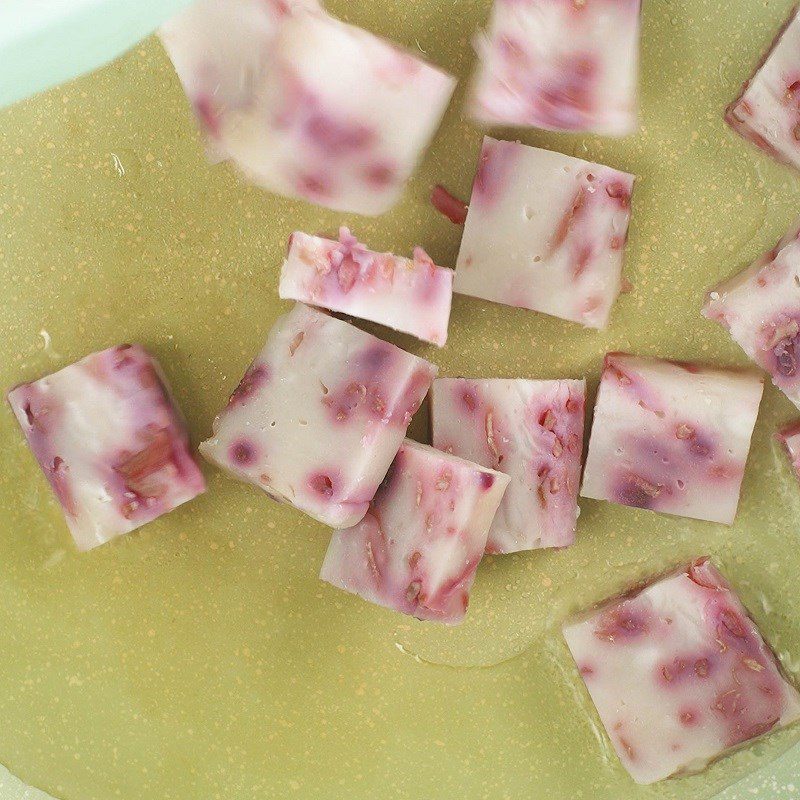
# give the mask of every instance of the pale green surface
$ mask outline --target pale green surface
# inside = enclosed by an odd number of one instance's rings
[[[188,4],[189,0],[52,0],[0,0],[0,106],[8,104],[95,68],[111,60],[154,30],[177,9]]]
[[[481,566],[467,623],[452,630],[414,622],[323,585],[316,578],[328,540],[324,528],[208,468],[210,493],[142,531],[84,556],[75,553],[56,505],[7,409],[0,410],[0,648],[0,760],[25,779],[66,800],[249,800],[253,798],[493,800],[626,800],[707,797],[800,738],[800,730],[784,732],[715,765],[705,775],[637,789],[612,755],[557,631],[565,615],[694,556],[711,553],[735,585],[796,683],[800,677],[800,617],[796,606],[800,491],[770,434],[797,412],[769,387],[758,423],[739,518],[733,529],[584,501],[579,543],[569,551],[488,558]],[[282,308],[276,297],[277,275],[288,234],[295,228],[330,231],[345,221],[372,246],[406,252],[421,243],[443,264],[454,264],[460,231],[428,208],[426,194],[438,180],[466,197],[476,161],[481,133],[460,118],[460,96],[400,208],[380,220],[345,218],[243,186],[227,166],[207,167],[176,79],[158,43],[150,41],[98,75],[0,114],[0,292],[3,299],[0,387],[39,376],[96,349],[126,340],[140,340],[160,357],[197,441],[203,435]],[[603,353],[610,348],[742,366],[746,359],[720,328],[699,318],[703,289],[771,246],[800,209],[800,182],[725,130],[720,113],[785,17],[791,1],[655,0],[645,10],[642,133],[624,142],[526,132],[522,139],[602,161],[639,174],[627,273],[636,289],[619,300],[610,330],[598,334],[533,313],[456,298],[450,345],[442,352],[398,336],[395,341],[440,363],[443,375],[588,376],[595,386]],[[467,40],[488,9],[488,0],[353,4],[338,0],[332,9],[422,51],[463,77],[472,62]],[[788,778],[759,793],[770,800],[799,797]]]

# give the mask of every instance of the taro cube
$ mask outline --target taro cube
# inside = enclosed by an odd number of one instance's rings
[[[173,18],[160,33],[200,122],[217,154],[232,159],[249,179],[273,191],[339,210],[377,216],[394,205],[441,120],[456,83],[451,76],[376,36],[327,15],[316,2],[289,0],[201,0]]]
[[[254,111],[263,84],[265,71],[282,27],[288,20],[305,13],[322,13],[318,0],[196,0],[163,24],[159,34],[203,132],[207,135],[211,153],[217,159],[229,158],[230,154],[225,151],[225,142],[236,129],[246,124]]]
[[[376,253],[369,250],[354,237],[347,228],[341,228],[338,242],[297,232],[290,239],[289,251],[281,273],[279,292],[281,298],[296,300],[379,323],[440,346],[446,343],[452,298],[453,271],[435,265],[421,248],[415,248],[413,260],[386,253]]]
[[[509,553],[540,548],[565,547],[574,543],[578,510],[577,499],[580,479],[585,403],[585,380],[478,380],[445,378],[434,381],[431,397],[433,443],[435,447],[508,474],[511,482],[490,529],[486,550],[491,553]]]
[[[726,110],[725,119],[729,126],[743,137],[781,162],[800,169],[800,20],[795,9],[787,22],[780,30],[770,50],[751,79],[744,84],[741,94]]]
[[[351,529],[335,532],[321,570],[321,579],[372,602],[421,619],[454,624],[463,621],[477,567],[483,555],[490,526],[510,480],[508,476],[406,439],[363,520]]]
[[[771,375],[774,384],[783,391],[796,406],[800,406],[800,282],[800,218],[773,249],[764,255],[748,268],[709,292],[702,315],[723,325],[746,354]]]
[[[275,500],[286,502],[333,528],[352,527],[361,520],[403,441],[408,424],[427,393],[437,370],[433,365],[346,323],[298,303],[291,312],[277,321],[264,347],[214,423],[212,437],[200,446],[203,455],[239,479],[257,485]]]
[[[612,305],[620,293],[624,250],[627,239],[634,176],[554,152],[486,137],[483,146],[457,264],[454,290],[458,293],[541,312],[599,329],[607,325]]]
[[[157,362],[139,345],[121,345],[91,355],[51,375],[16,387],[7,397],[34,454],[58,498],[79,551],[88,550],[150,522],[205,491],[205,481],[190,452],[187,432]]]
[[[800,696],[782,675],[777,661],[729,584],[706,558],[654,582],[642,590],[611,601],[564,626],[564,636],[604,726],[623,765],[638,784],[649,784],[676,774],[697,772],[728,751],[768,732],[789,725],[800,718]]]
[[[763,380],[754,373],[715,369],[699,365],[613,353],[606,355],[596,406],[581,496],[682,516],[728,524],[734,521],[750,442],[763,390]]]
[[[470,110],[473,117],[489,124],[535,127],[559,131],[590,132],[618,137],[634,132],[637,124],[637,95],[641,0],[495,0],[488,32],[478,37],[476,44],[480,63],[471,94]]]

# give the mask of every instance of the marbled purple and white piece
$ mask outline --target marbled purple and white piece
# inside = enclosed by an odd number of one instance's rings
[[[201,454],[239,479],[254,484],[278,501],[286,502],[333,528],[346,528],[360,522],[403,441],[409,423],[425,397],[436,374],[436,366],[324,313],[298,303],[293,310],[275,323],[264,348],[248,370],[226,407],[214,422],[212,437],[200,445]]]
[[[728,582],[706,558],[626,596],[609,601],[564,626],[564,636],[604,726],[624,767],[638,784],[650,784],[674,775],[698,772],[725,753],[771,731],[790,725],[800,719],[800,695],[782,674],[778,663]]]
[[[628,234],[634,176],[611,168],[577,159],[558,153],[485,137],[458,258],[454,289],[458,293],[545,313],[594,328],[604,328],[621,289],[624,252]]]
[[[479,65],[469,101],[469,110],[473,117],[487,124],[536,127],[554,131],[592,132],[603,135],[622,136],[635,132],[637,122],[637,96],[641,0],[495,0],[488,31],[478,35],[476,42]]]
[[[744,472],[763,389],[763,380],[753,372],[725,370],[699,365],[613,353],[606,355],[595,411],[581,495],[587,497],[687,517],[729,524],[735,519]]]
[[[321,579],[369,601],[421,619],[453,624],[461,622],[465,616],[476,571],[484,552],[490,525],[510,480],[508,476],[406,439],[363,520],[355,527],[334,533],[320,575]]]
[[[47,377],[16,387],[7,396],[31,449],[60,502],[70,530],[79,550],[86,551],[150,522],[205,491],[205,481],[190,451],[187,432],[157,362],[139,345],[121,345],[91,355]]]
[[[734,340],[756,364],[770,374],[775,385],[782,390],[793,403],[800,408],[800,266],[800,218],[773,249],[765,254],[745,270],[717,286],[708,293],[702,313],[706,317],[717,322],[727,329]]]
[[[434,447],[510,475],[511,482],[492,524],[487,543],[487,553],[510,553],[541,548],[564,548],[574,543],[579,510],[577,502],[580,481],[586,387],[584,380],[526,380],[443,378],[434,381],[431,396],[432,435]]]
[[[371,215],[383,214],[396,203],[441,120],[455,86],[455,78],[363,29],[343,23],[324,12],[315,0],[199,0],[164,25],[160,34],[216,158],[231,158],[248,179],[275,192],[339,210]]]
[[[378,323],[442,347],[446,343],[452,300],[453,271],[436,265],[421,248],[416,248],[412,259],[371,251],[343,227],[336,241],[297,232],[292,235],[286,260],[281,273],[279,292],[281,298],[296,300]]]
[[[771,48],[764,57],[752,78],[744,84],[741,94],[726,110],[725,119],[729,126],[743,137],[782,163],[800,169],[800,20],[796,7],[789,19],[780,30]]]

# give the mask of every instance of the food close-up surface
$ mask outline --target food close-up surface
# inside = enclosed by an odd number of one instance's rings
[[[800,557],[800,244],[800,23],[785,0],[420,0],[414,2],[199,0],[111,64],[0,111],[0,394],[0,678],[0,799],[18,800],[30,784],[60,800],[367,799],[799,800],[800,789],[800,613],[796,602]]]

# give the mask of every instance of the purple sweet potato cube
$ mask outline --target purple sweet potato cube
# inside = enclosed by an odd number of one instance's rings
[[[782,163],[800,169],[800,20],[796,7],[788,20],[779,32],[772,46],[762,60],[753,77],[744,84],[741,94],[726,110],[725,119],[729,126],[743,137]]]
[[[266,344],[215,421],[211,438],[199,446],[203,455],[239,479],[258,486],[274,499],[288,503],[333,528],[350,527],[361,520],[403,441],[409,422],[425,397],[437,370],[432,364],[324,313],[300,304],[276,322]]]
[[[581,496],[677,515],[732,525],[735,516],[750,443],[763,390],[763,380],[752,372],[724,370],[698,365],[615,353],[607,354],[596,404]]]
[[[139,345],[123,345],[90,355],[52,375],[16,387],[7,397],[32,450],[58,498],[78,549],[88,550],[142,526],[202,493],[206,483],[190,452],[187,432],[157,362]]]
[[[800,720],[800,695],[783,675],[774,656],[732,588],[708,559],[703,559],[627,595],[610,601],[564,625],[564,636],[607,733],[624,767],[638,784],[650,784],[673,775],[698,772],[727,752],[772,731]]]
[[[510,479],[505,475],[423,445],[407,440],[399,451],[390,471],[362,521],[351,529],[335,532],[321,571],[321,579],[372,602],[421,619],[454,624],[463,621],[477,567],[483,555],[490,526]]]
[[[315,0],[198,0],[165,24],[160,34],[216,158],[230,158],[248,179],[270,190],[339,210],[377,216],[394,205],[436,130],[456,85],[454,77],[367,31],[345,23],[325,13]]]
[[[341,228],[338,242],[297,232],[292,235],[287,256],[282,269],[279,290],[280,298],[294,300],[379,323],[440,346],[446,343],[452,298],[453,271],[435,265],[421,248],[415,248],[413,259],[370,251],[353,236],[347,228]]]
[[[641,0],[495,0],[488,31],[476,38],[479,66],[470,97],[470,111],[473,117],[487,124],[536,127],[556,131],[592,132],[604,135],[620,136],[632,133],[636,129]]]
[[[594,328],[605,328],[622,286],[622,271],[630,217],[634,176],[612,168],[514,142],[484,139],[457,264],[454,292],[495,302],[534,310]]]
[[[431,396],[432,431],[434,447],[508,474],[512,479],[489,533],[487,553],[509,553],[532,549],[570,546],[575,540],[584,424],[585,380],[523,380],[443,378],[434,381]]]
[[[733,339],[755,363],[771,375],[774,384],[783,391],[792,402],[800,408],[800,275],[800,220],[797,220],[774,248],[763,255],[745,270],[717,286],[709,292],[702,312],[704,316],[717,322],[727,329]]]

